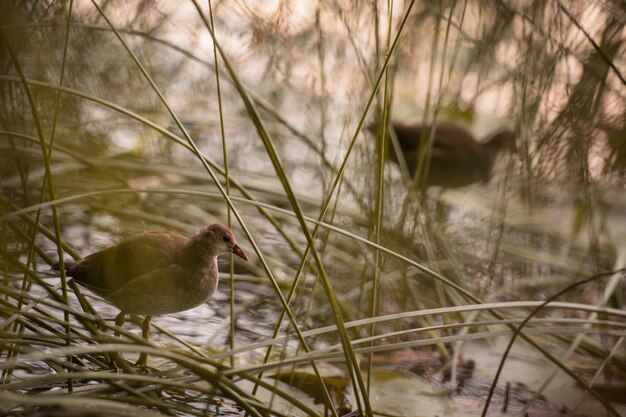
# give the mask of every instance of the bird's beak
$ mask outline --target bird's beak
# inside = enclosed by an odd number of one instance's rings
[[[238,256],[247,261],[248,259],[248,258],[241,248],[236,244],[231,248],[232,253]]]

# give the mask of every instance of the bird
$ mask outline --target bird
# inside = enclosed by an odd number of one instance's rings
[[[210,224],[201,228],[189,238],[174,232],[166,231],[152,231],[133,236],[114,245],[89,255],[78,261],[65,263],[66,275],[72,278],[81,285],[108,301],[120,310],[114,322],[119,327],[123,326],[126,314],[146,315],[142,327],[142,337],[147,340],[149,336],[152,316],[179,312],[191,309],[205,303],[214,293],[217,287],[219,275],[217,259],[221,254],[232,253],[247,261],[247,256],[238,244],[232,231],[222,224]],[[137,366],[147,366],[147,355],[142,353],[137,361]],[[59,264],[54,264],[53,269],[59,270]]]
[[[439,122],[435,126],[428,174],[426,180],[427,186],[438,186],[444,188],[459,188],[478,182],[486,183],[490,179],[492,170],[498,156],[502,151],[515,148],[515,137],[512,131],[503,129],[490,133],[482,142],[478,142],[470,132],[461,126],[446,122]],[[420,144],[422,140],[426,140],[429,136],[432,125],[393,123],[392,128],[398,140],[402,154],[410,174],[414,176],[418,164]],[[392,150],[390,158],[397,163],[399,158]]]

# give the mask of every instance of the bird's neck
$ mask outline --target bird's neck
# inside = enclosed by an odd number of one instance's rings
[[[181,253],[179,262],[188,268],[196,269],[217,268],[217,255],[211,251],[204,245],[192,239],[191,238]]]
[[[218,255],[207,249],[206,245],[202,245],[190,240],[183,250],[181,251],[179,263],[184,266],[187,272],[183,285],[187,285],[192,296],[195,295],[199,296],[200,303],[206,301],[215,291],[218,285],[219,275],[217,256]]]

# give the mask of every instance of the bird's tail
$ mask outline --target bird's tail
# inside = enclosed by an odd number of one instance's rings
[[[71,270],[72,268],[75,264],[75,262],[67,261],[63,263],[64,264],[66,271]],[[60,270],[60,263],[57,262],[57,263],[52,264],[51,269],[56,271]]]
[[[492,132],[483,143],[483,146],[489,148],[496,153],[507,150],[515,151],[516,147],[516,136],[511,130],[507,129],[504,129]]]

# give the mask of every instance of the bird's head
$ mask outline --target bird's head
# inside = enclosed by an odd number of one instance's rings
[[[232,253],[247,261],[248,259],[246,255],[238,245],[235,237],[232,231],[226,226],[219,224],[212,224],[202,227],[191,239],[195,245],[205,248],[210,248],[212,253],[216,255],[227,253]]]

